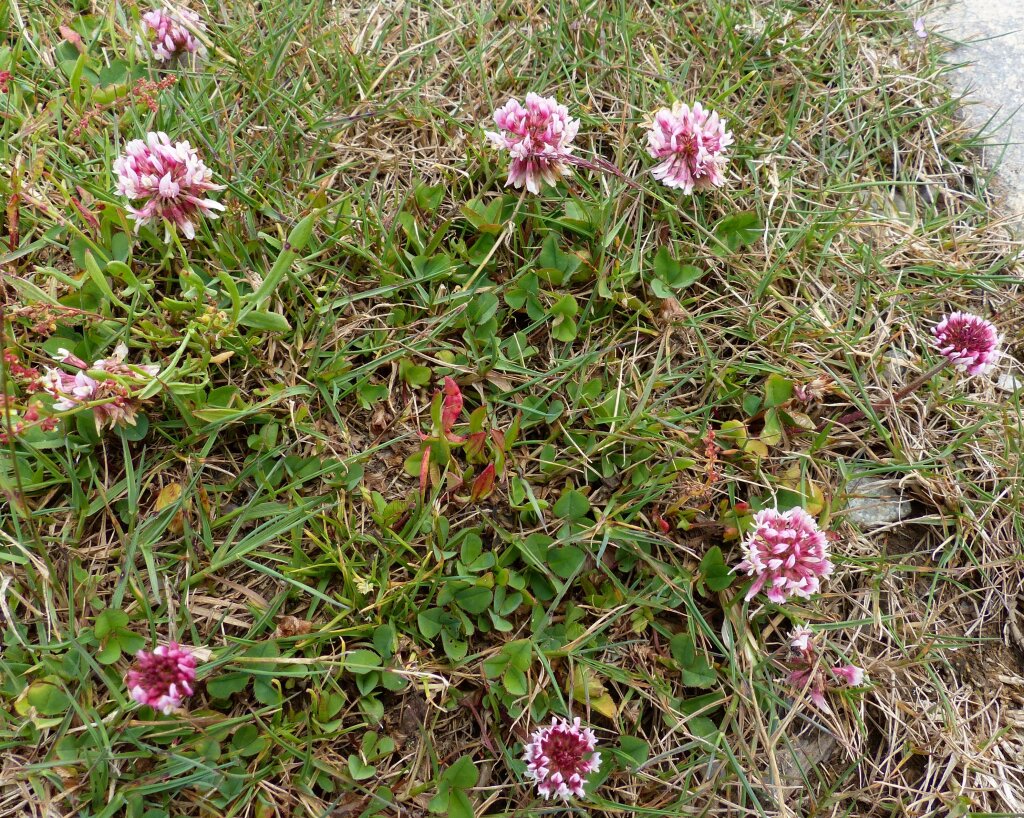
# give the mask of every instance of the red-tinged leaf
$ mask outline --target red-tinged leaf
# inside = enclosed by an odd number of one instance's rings
[[[491,434],[492,440],[499,451],[506,451],[505,447],[506,443],[505,438],[505,433],[498,429],[492,429]]]
[[[477,502],[489,496],[493,490],[496,477],[496,471],[493,463],[487,466],[475,479],[472,486],[470,496],[471,502]]]
[[[466,439],[465,451],[467,458],[470,462],[483,462],[487,435],[486,431],[481,431],[475,433],[469,434]]]
[[[72,203],[79,212],[92,227],[97,230],[100,230],[100,223],[96,216],[83,204],[77,199],[73,197],[69,197]]]
[[[76,189],[83,203],[88,203],[92,211],[99,212],[105,210],[106,204],[101,201],[96,201],[92,195],[84,188],[80,185],[76,185]]]
[[[446,434],[450,432],[463,409],[463,399],[460,388],[451,377],[446,376],[443,385],[444,403],[441,417],[442,429]]]
[[[20,242],[20,194],[15,193],[9,198],[6,209],[8,224],[8,243],[11,250],[16,250]]]
[[[420,467],[419,479],[421,495],[425,497],[426,495],[430,466],[430,447],[425,447]]]
[[[60,33],[64,40],[74,45],[79,52],[84,52],[85,49],[83,43],[82,38],[79,34],[69,27],[65,25],[60,25],[59,28]]]

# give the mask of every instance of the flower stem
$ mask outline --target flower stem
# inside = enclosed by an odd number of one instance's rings
[[[944,358],[931,369],[926,371],[884,400],[869,404],[873,413],[898,403],[910,394],[915,391],[946,367],[948,360]],[[837,425],[845,425],[868,416],[866,411],[858,409],[843,415],[833,422]],[[819,431],[830,421],[824,420],[818,426]]]

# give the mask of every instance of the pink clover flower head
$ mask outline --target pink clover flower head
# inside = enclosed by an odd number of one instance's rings
[[[928,36],[928,32],[926,27],[924,17],[917,17],[914,21],[913,26],[916,36],[924,41]]]
[[[857,686],[863,683],[865,675],[863,669],[853,665],[847,665],[843,666],[837,666],[832,669],[833,674],[844,680],[847,685],[852,686]]]
[[[142,22],[154,56],[160,62],[170,62],[180,56],[192,53],[205,54],[205,48],[199,39],[193,34],[193,30],[205,31],[205,27],[197,13],[183,8],[178,10],[166,7],[151,10],[142,15]]]
[[[592,729],[582,727],[580,717],[571,720],[553,718],[551,725],[536,729],[525,749],[523,760],[527,762],[526,775],[537,782],[537,790],[546,799],[554,796],[567,800],[574,796],[583,797],[587,776],[600,768],[600,753],[596,751],[596,737]]]
[[[652,175],[669,187],[681,189],[687,196],[695,190],[702,191],[722,186],[726,181],[724,171],[727,161],[727,149],[735,141],[717,112],[705,110],[699,101],[691,107],[681,102],[676,102],[671,109],[663,108],[656,112],[647,135],[649,155],[662,161],[652,170]]]
[[[183,701],[194,692],[196,658],[185,648],[171,641],[168,645],[157,646],[152,652],[141,650],[136,654],[135,665],[128,671],[126,680],[131,697],[139,703],[153,707],[166,715],[181,706]]]
[[[59,412],[70,411],[90,403],[98,432],[108,425],[112,428],[116,426],[135,425],[140,402],[132,396],[130,388],[122,381],[126,379],[147,382],[159,373],[159,365],[128,365],[123,362],[128,350],[126,345],[119,344],[110,358],[97,360],[91,366],[65,349],[58,349],[55,359],[78,370],[71,373],[52,367],[47,367],[39,380],[40,386],[56,399],[53,408]],[[100,372],[117,377],[101,377]]]
[[[571,143],[578,131],[579,121],[569,116],[567,107],[558,103],[553,97],[542,97],[534,93],[527,93],[525,107],[512,98],[493,115],[500,132],[487,131],[486,136],[497,149],[510,151],[511,161],[506,185],[519,189],[525,186],[530,193],[540,194],[542,181],[554,187],[561,177],[571,172],[567,164],[573,150]]]
[[[116,191],[130,200],[142,200],[141,207],[128,206],[129,214],[135,222],[135,230],[155,220],[164,219],[181,230],[187,239],[195,238],[195,223],[200,215],[215,219],[217,210],[223,211],[225,206],[205,196],[206,192],[222,190],[225,186],[212,183],[212,172],[203,162],[195,149],[186,141],[172,143],[164,132],[149,132],[145,139],[132,140],[126,145],[124,154],[115,161],[114,170],[117,176]],[[164,240],[170,241],[169,231]]]
[[[971,313],[957,311],[948,315],[932,329],[934,347],[955,367],[972,376],[986,373],[992,369],[999,355],[1000,335],[992,322]]]
[[[753,529],[743,544],[745,558],[735,569],[756,577],[745,597],[750,601],[763,587],[770,602],[781,603],[793,595],[806,599],[819,590],[821,580],[832,573],[834,567],[830,560],[826,535],[818,527],[814,519],[801,508],[797,507],[785,512],[766,508],[755,515]]]

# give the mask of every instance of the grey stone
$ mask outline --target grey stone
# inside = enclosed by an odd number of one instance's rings
[[[872,528],[901,521],[910,515],[911,509],[910,501],[903,498],[901,491],[894,487],[898,481],[882,478],[863,477],[850,480],[846,487],[847,519],[863,528]]]
[[[1024,0],[953,0],[926,13],[924,19],[930,37],[941,36],[961,44],[946,58],[952,63],[967,63],[946,75],[955,91],[968,94],[968,104],[963,107],[963,115],[970,126],[984,134],[989,145],[984,149],[982,158],[985,165],[997,169],[994,187],[1008,216],[1024,216],[1024,116],[1022,92],[1024,81]]]

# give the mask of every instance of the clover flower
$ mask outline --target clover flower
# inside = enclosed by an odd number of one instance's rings
[[[915,34],[918,38],[923,40],[928,37],[928,31],[926,27],[925,19],[922,17],[917,17],[914,21],[913,26]]]
[[[205,27],[197,13],[187,9],[176,10],[165,7],[158,9],[153,9],[142,15],[142,22],[154,56],[160,62],[169,62],[182,55],[193,53],[204,54],[206,49],[190,29],[205,31]]]
[[[790,633],[790,657],[787,681],[797,691],[806,690],[809,698],[818,708],[825,712],[831,712],[826,700],[825,693],[836,687],[836,680],[847,686],[858,686],[864,681],[864,670],[854,665],[837,665],[826,670],[827,665],[823,664],[820,651],[812,631],[805,627],[797,627]]]
[[[865,675],[863,669],[853,665],[846,665],[844,666],[837,666],[832,668],[832,673],[836,676],[844,680],[847,685],[852,686],[859,686],[863,681]]]
[[[153,707],[166,715],[181,706],[183,700],[194,692],[196,658],[185,648],[172,641],[167,646],[157,646],[152,652],[141,650],[136,654],[134,667],[128,671],[126,679],[131,697],[139,703]]]
[[[972,376],[987,373],[993,366],[999,355],[1000,335],[992,322],[971,313],[956,311],[947,316],[932,329],[934,347],[954,366]]]
[[[691,109],[686,103],[676,102],[671,109],[663,108],[656,112],[647,135],[649,155],[663,161],[652,170],[652,175],[669,187],[681,189],[687,196],[695,190],[707,190],[725,184],[724,170],[727,160],[727,148],[735,141],[716,112],[705,110],[698,101]]]
[[[821,580],[832,573],[833,565],[829,558],[827,538],[810,515],[801,508],[797,507],[781,513],[776,509],[764,509],[755,515],[753,529],[743,544],[745,558],[735,569],[756,577],[745,598],[750,601],[763,587],[770,602],[782,603],[791,596],[806,598],[819,590]]]
[[[519,189],[525,186],[529,192],[539,195],[542,181],[554,187],[560,178],[570,172],[567,163],[573,150],[571,143],[578,131],[579,121],[570,117],[566,106],[560,104],[552,97],[542,97],[534,93],[527,93],[525,107],[512,98],[493,115],[500,132],[487,131],[485,135],[497,149],[508,150],[512,158],[506,185]]]
[[[91,366],[65,349],[58,349],[57,360],[78,370],[71,373],[49,366],[39,380],[42,389],[57,399],[52,408],[59,412],[70,411],[86,404],[92,409],[98,433],[108,424],[111,428],[116,426],[135,425],[140,402],[123,380],[147,381],[159,373],[159,367],[155,365],[130,366],[123,363],[128,350],[124,344],[118,344],[111,358],[97,360]],[[101,372],[114,377],[99,377]]]
[[[592,729],[582,727],[580,717],[575,717],[572,722],[554,717],[551,725],[537,729],[532,735],[523,757],[527,764],[526,775],[537,782],[537,790],[546,799],[554,796],[569,800],[572,796],[583,797],[587,775],[597,771],[600,766],[600,753],[596,752],[596,738]]]
[[[224,205],[204,196],[210,191],[222,190],[224,186],[212,183],[212,172],[200,158],[196,150],[186,141],[172,143],[164,132],[149,132],[144,140],[138,139],[130,141],[126,146],[124,154],[115,161],[114,170],[117,175],[116,191],[130,200],[143,200],[142,207],[128,206],[130,216],[135,222],[135,230],[155,220],[163,219],[179,228],[189,240],[195,237],[195,223],[201,214],[213,219],[217,218],[215,211],[225,209]],[[169,241],[169,231],[164,238]]]

